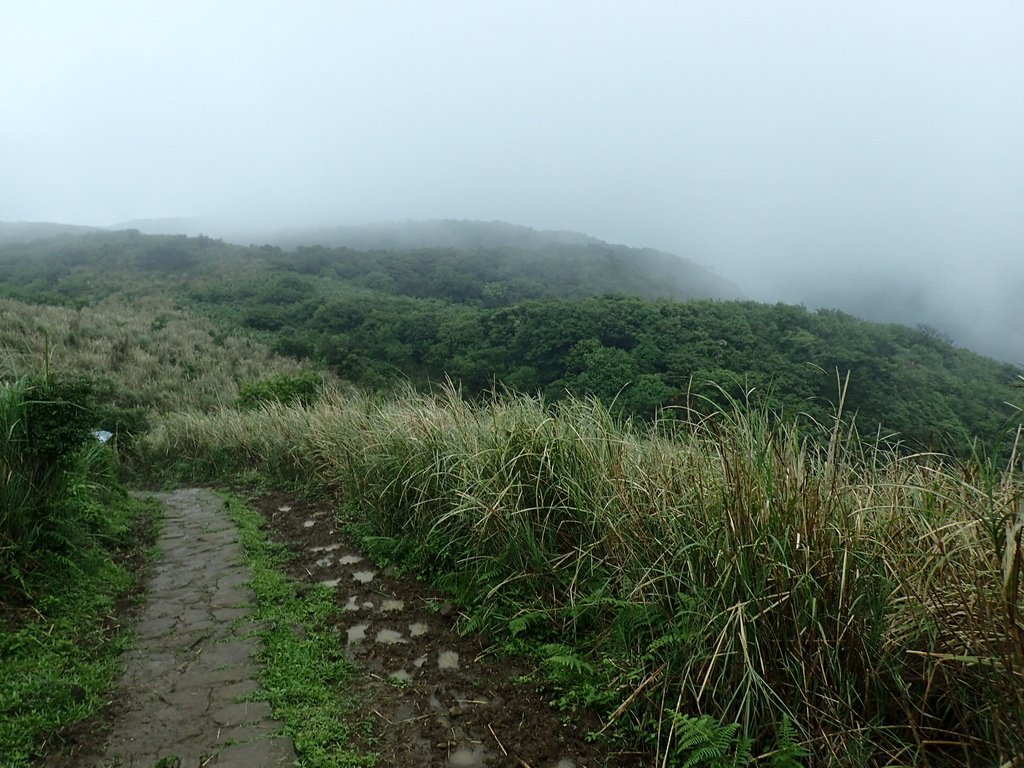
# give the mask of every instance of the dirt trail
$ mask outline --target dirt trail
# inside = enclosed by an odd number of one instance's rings
[[[147,601],[134,628],[135,643],[124,659],[126,668],[115,696],[118,715],[103,744],[93,744],[91,738],[49,761],[48,766],[118,766],[148,768],[157,764],[194,768],[207,765],[222,768],[274,768],[293,765],[296,755],[291,739],[277,737],[282,727],[272,719],[268,703],[238,701],[257,690],[252,659],[258,640],[242,636],[254,629],[248,618],[253,595],[245,586],[250,575],[242,560],[235,527],[225,514],[224,501],[208,490],[185,489],[156,496],[166,504],[166,515],[157,546],[162,551],[147,587]]]
[[[309,583],[335,588],[341,613],[336,629],[351,661],[364,670],[362,692],[376,721],[379,739],[367,748],[380,753],[382,768],[468,767],[563,768],[630,767],[644,764],[638,754],[601,754],[585,737],[589,731],[601,730],[601,722],[594,718],[567,722],[549,704],[551,693],[517,679],[533,671],[529,662],[493,654],[483,637],[459,635],[455,628],[456,610],[420,582],[379,569],[339,535],[330,508],[275,494],[251,501],[269,520],[274,538],[288,546],[294,555],[290,574]]]

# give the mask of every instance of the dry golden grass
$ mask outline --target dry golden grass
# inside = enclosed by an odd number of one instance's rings
[[[247,337],[221,333],[210,320],[176,307],[169,299],[150,296],[141,299],[109,298],[92,307],[79,309],[31,304],[0,298],[0,374],[13,378],[41,368],[44,356],[49,349],[51,368],[60,373],[84,374],[106,384],[112,403],[124,407],[142,407],[158,413],[186,409],[207,409],[232,403],[238,394],[239,385],[279,373],[293,373],[300,368],[296,361],[278,356],[261,344]]]

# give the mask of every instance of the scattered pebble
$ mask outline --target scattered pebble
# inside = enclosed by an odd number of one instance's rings
[[[278,511],[284,513],[290,512],[292,508],[292,507],[288,505],[285,505],[278,507]]]
[[[333,579],[323,580],[319,582],[320,585],[333,588],[338,586],[340,582],[340,578]]]
[[[486,749],[482,746],[459,746],[451,754],[448,761],[449,765],[458,768],[473,768],[477,766],[482,766],[487,755]]]
[[[366,631],[369,626],[369,623],[362,623],[351,626],[347,629],[348,643],[350,644],[362,641],[366,636]]]
[[[361,562],[364,558],[357,555],[349,554],[343,556],[338,559],[338,563],[341,565],[350,565],[355,564]],[[335,548],[336,548],[341,545],[336,545]]]
[[[315,521],[311,519],[303,521],[303,527],[307,529],[311,528],[315,525]]]
[[[343,605],[343,610],[348,611],[356,611],[360,610],[360,605],[358,604],[358,600],[357,596],[350,596],[348,600],[344,606]]]
[[[369,570],[367,571],[357,571],[352,574],[353,579],[364,584],[372,582],[376,575],[376,571]]]
[[[389,629],[381,629],[376,636],[376,642],[389,645],[407,643],[408,641],[397,631]]]
[[[444,671],[455,670],[459,670],[459,654],[454,651],[447,650],[445,651],[441,651],[438,656],[438,668]]]
[[[379,607],[380,612],[387,612],[402,611],[404,608],[404,600],[398,599],[385,599],[381,604],[380,609]]]
[[[410,635],[412,637],[419,637],[428,633],[430,627],[426,623],[420,622],[416,622],[409,625]]]

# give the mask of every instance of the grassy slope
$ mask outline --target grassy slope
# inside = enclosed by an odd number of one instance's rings
[[[131,299],[110,297],[81,308],[41,305],[0,298],[0,373],[16,375],[37,369],[47,351],[52,369],[87,375],[99,386],[106,400],[122,408],[139,408],[156,413],[192,408],[207,409],[232,403],[238,395],[240,385],[279,373],[296,373],[300,367],[295,361],[271,353],[267,347],[248,337],[224,332],[204,317],[176,307],[171,300],[156,295]]]
[[[295,362],[275,355],[252,339],[219,333],[209,321],[174,307],[169,301],[153,297],[134,300],[109,298],[82,309],[35,305],[0,298],[0,552],[0,762],[5,766],[26,766],[60,743],[62,731],[71,724],[102,712],[118,673],[118,654],[131,640],[123,619],[154,531],[156,511],[127,498],[116,476],[116,450],[87,440],[79,450],[70,440],[83,438],[76,427],[55,440],[32,427],[49,413],[79,413],[86,400],[48,406],[51,398],[58,394],[90,396],[77,382],[80,376],[91,380],[102,407],[93,413],[96,419],[142,411],[149,418],[162,411],[211,409],[234,401],[243,382],[298,370]],[[52,391],[42,385],[41,362],[48,350],[50,367],[60,384]],[[56,448],[61,455],[59,462],[45,457]],[[107,425],[82,421],[84,430]],[[144,423],[133,417],[134,428]]]

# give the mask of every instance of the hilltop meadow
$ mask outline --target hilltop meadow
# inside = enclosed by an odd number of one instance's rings
[[[1024,641],[1021,370],[956,347],[930,329],[866,323],[843,313],[738,300],[727,285],[689,262],[585,239],[505,230],[491,242],[478,227],[470,241],[448,239],[428,245],[237,246],[204,237],[150,236],[134,232],[51,232],[0,244],[0,424],[6,437],[0,456],[0,578],[7,651],[20,653],[43,623],[65,609],[96,650],[127,641],[95,630],[132,581],[124,553],[146,541],[148,513],[124,494],[123,483],[195,483],[288,489],[332,501],[345,528],[375,560],[431,580],[460,607],[464,631],[484,631],[500,646],[532,657],[555,692],[555,707],[597,711],[609,749],[640,749],[658,766],[1018,765],[1024,758]],[[22,756],[37,755],[61,725],[98,708],[111,672],[90,673],[62,698],[42,693],[53,678],[0,665],[0,679],[16,692],[0,699],[0,720],[37,711]],[[54,597],[69,582],[97,586],[87,612]],[[114,433],[106,445],[90,438],[97,428]]]

